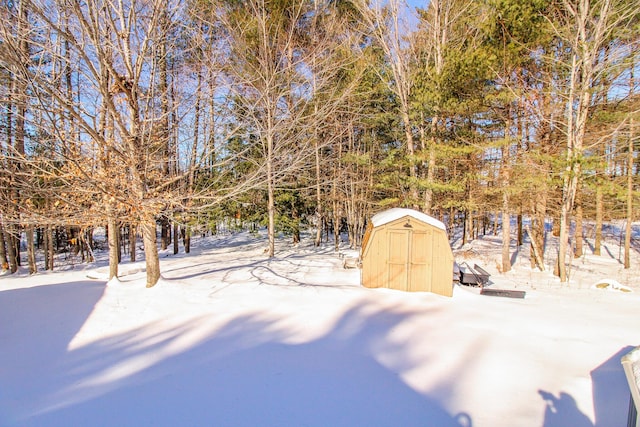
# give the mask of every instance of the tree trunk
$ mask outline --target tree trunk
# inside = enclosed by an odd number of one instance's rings
[[[42,231],[43,237],[42,239],[43,241],[44,263],[44,267],[45,271],[49,269],[49,240],[48,236],[49,232],[49,226],[45,226]]]
[[[6,234],[4,231],[4,227],[1,221],[0,224],[0,271],[8,271],[9,267],[7,256],[7,252],[5,240]],[[1,214],[0,217],[1,219]]]
[[[47,231],[46,235],[48,251],[48,263],[45,270],[53,270],[54,268],[55,251],[54,240],[54,228],[51,226],[47,226]]]
[[[355,238],[355,231],[356,223],[355,212],[353,208],[353,201],[347,201],[346,206],[347,228],[347,232],[348,238],[349,248],[353,249],[355,246],[354,242]]]
[[[427,184],[430,188],[427,188],[427,192],[425,198],[425,211],[428,215],[432,215],[433,207],[433,188],[435,181],[436,155],[436,142],[434,138],[431,143],[429,147],[429,153],[427,177]]]
[[[465,212],[464,234],[463,239],[463,244],[465,244],[473,240],[473,214],[470,209],[466,209]]]
[[[167,249],[170,242],[170,225],[168,219],[163,215],[160,220],[161,226],[161,247],[162,251]]]
[[[319,135],[317,129],[314,129],[313,137],[314,145],[315,169],[315,195],[316,201],[316,233],[314,241],[314,246],[319,248],[322,238],[322,231],[323,217],[321,184],[322,180],[321,169],[321,154],[319,146]],[[314,102],[314,115],[318,115],[318,104]],[[315,76],[313,81],[314,93],[317,89]],[[315,59],[314,64],[315,66]]]
[[[596,209],[595,230],[594,255],[601,256],[602,237],[603,215],[604,209],[603,194],[603,190],[601,185],[597,183],[596,192]]]
[[[299,219],[300,221],[298,210],[294,205],[292,208],[292,218],[294,223],[293,228],[293,244],[296,245],[300,243],[300,226]]]
[[[136,256],[137,232],[136,225],[130,223],[129,228],[129,234],[130,256],[130,260],[132,263],[136,262]]]
[[[342,212],[343,208],[341,200],[338,198],[343,199],[339,196],[340,172],[342,169],[342,157],[343,143],[339,139],[335,144],[334,150],[336,153],[336,158],[332,168],[332,186],[331,190],[332,208],[333,237],[334,239],[334,251],[338,254],[340,247],[340,231]],[[352,122],[349,120],[350,134],[352,129]]]
[[[631,243],[632,226],[633,216],[633,180],[634,158],[634,121],[632,117],[629,124],[629,134],[627,160],[627,178],[626,213],[627,215],[625,232],[624,253],[624,268],[628,270],[631,266],[631,257],[630,259]]]
[[[84,230],[80,229],[78,232],[78,238],[77,236],[78,242],[78,247],[81,255],[82,263],[86,262],[86,246],[84,236]]]
[[[578,171],[572,173],[568,171],[565,177],[565,182],[564,186],[559,225],[560,229],[558,255],[558,275],[561,282],[567,282],[569,278],[567,272],[566,264],[565,263],[569,246],[570,217],[570,213],[573,207],[578,180]],[[577,164],[574,168],[578,168]],[[575,169],[571,166],[571,170]]]
[[[520,212],[517,216],[517,244],[520,248],[523,244],[523,218],[522,211],[520,208]]]
[[[16,250],[16,261],[19,268],[22,265],[21,250],[21,240],[22,230],[20,226],[16,226],[17,232],[17,236],[15,240]]]
[[[575,209],[575,242],[575,247],[574,258],[580,258],[584,254],[583,241],[583,218],[582,195],[582,191],[579,187],[576,194]]]
[[[26,228],[27,250],[27,254],[29,270],[29,274],[34,274],[37,272],[37,268],[35,252],[34,233],[34,226],[29,224]]]
[[[160,278],[160,271],[156,231],[156,222],[153,216],[147,214],[143,219],[141,223],[145,256],[146,274],[146,287],[149,288],[155,286]]]
[[[130,230],[128,225],[125,225],[120,227],[120,245],[122,253],[126,254],[130,252],[128,248],[128,246],[130,242],[130,238],[129,234]],[[120,262],[122,262],[122,258],[120,258]]]
[[[16,100],[17,113],[15,116],[15,131],[14,150],[20,157],[25,155],[25,120],[27,109],[27,94],[26,83],[21,82],[13,86],[17,90],[13,95]],[[29,36],[29,27],[27,5],[23,2],[18,2],[18,26],[19,48],[23,57],[28,59],[30,55]],[[16,271],[17,267],[21,265],[20,253],[21,225],[15,225],[11,234],[15,245],[15,250],[11,252],[15,253],[15,269],[11,267],[12,272]],[[15,188],[15,197],[20,200],[19,190]],[[15,165],[18,170],[23,167],[19,163]]]
[[[505,273],[511,270],[510,245],[511,240],[510,211],[509,189],[510,181],[510,157],[509,153],[510,147],[510,142],[502,148],[501,178],[502,192],[502,253],[501,260],[502,272]],[[510,130],[510,124],[508,121],[505,125],[505,138],[508,139]]]
[[[431,139],[428,145],[428,154],[427,177],[427,187],[425,191],[425,202],[424,209],[426,214],[430,215],[433,207],[433,186],[435,179],[436,155],[436,146],[438,142],[437,137],[439,116],[437,114],[432,118],[431,125]]]
[[[314,142],[315,160],[316,186],[316,233],[314,241],[314,246],[319,247],[321,243],[322,234],[323,216],[322,208],[321,189],[321,166],[320,151],[318,146],[317,135]],[[317,109],[317,106],[314,107]]]
[[[80,237],[80,229],[77,227],[70,227],[70,230],[71,244],[73,247],[73,252],[74,256],[77,256],[80,252],[82,248],[82,240]]]
[[[94,262],[93,250],[94,250],[93,229],[93,227],[89,227],[86,232],[86,241],[88,248],[90,252],[90,256],[89,260],[90,262]]]
[[[118,239],[119,229],[117,223],[117,221],[110,208],[106,208],[108,209],[107,213],[108,217],[107,236],[109,251],[109,273],[108,280],[118,277],[119,249],[119,243]]]
[[[545,238],[546,228],[545,222],[546,218],[547,194],[547,185],[545,181],[542,187],[535,193],[533,204],[533,218],[530,236],[532,249],[535,253],[535,257],[532,257],[531,262],[532,268],[537,266],[541,271],[545,271],[544,264]]]
[[[418,202],[418,189],[416,184],[417,174],[417,169],[415,159],[415,146],[409,113],[409,106],[401,105],[401,116],[403,121],[405,136],[407,144],[407,153],[409,160],[409,176],[410,178],[409,191],[411,198],[411,203],[414,209],[419,209]]]
[[[502,269],[502,273],[505,273],[511,270],[510,246],[511,238],[510,232],[511,234],[510,218],[508,197],[505,191],[503,195],[502,229],[502,255],[501,259]]]
[[[482,236],[485,236],[487,233],[488,215],[489,214],[485,212],[482,217]]]
[[[533,236],[529,228],[525,227],[526,230],[530,237],[531,253],[531,267],[534,268],[537,266],[539,267],[541,271],[544,271],[544,265],[542,260],[541,255],[543,251],[537,244],[536,240]]]
[[[274,193],[275,189],[273,165],[273,142],[272,135],[267,135],[267,163],[266,167],[267,171],[267,183],[268,203],[267,207],[268,221],[268,242],[267,255],[269,258],[274,257],[275,253],[275,197]]]
[[[190,253],[190,249],[191,235],[192,231],[190,226],[186,224],[186,227],[184,231],[184,237],[183,242],[184,246],[184,250],[186,254]]]
[[[334,246],[334,251],[339,253],[340,241],[340,234],[341,222],[340,224],[341,218],[338,208],[339,204],[337,200],[334,200],[333,205],[333,224]]]
[[[19,253],[16,253],[16,234],[18,231],[17,226],[13,225],[9,225],[8,229],[7,238],[7,243],[9,263],[9,271],[12,273],[16,273],[18,268],[18,263]]]
[[[174,219],[173,228],[173,251],[174,255],[179,253],[179,227],[178,223]]]
[[[566,266],[566,258],[569,247],[570,215],[573,210],[580,172],[579,158],[582,152],[582,139],[584,127],[581,127],[583,116],[588,110],[588,106],[584,105],[587,98],[587,94],[579,91],[578,82],[582,69],[578,65],[578,53],[573,52],[573,62],[571,70],[569,97],[566,114],[567,120],[567,131],[566,166],[563,181],[561,207],[559,221],[559,241],[557,265],[557,273],[562,283],[567,282],[568,278]],[[577,109],[574,102],[577,95]]]
[[[117,253],[117,257],[118,263],[122,262],[122,243],[123,239],[122,232],[122,228],[118,222],[117,225],[116,231]]]

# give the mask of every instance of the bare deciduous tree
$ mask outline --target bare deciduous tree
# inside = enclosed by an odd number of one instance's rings
[[[31,43],[40,52],[38,64],[28,67],[20,54],[20,40],[7,42],[3,47],[4,58],[16,67],[19,80],[29,87],[49,123],[49,130],[62,148],[53,157],[50,167],[57,170],[76,186],[74,190],[85,195],[85,201],[104,205],[110,233],[115,232],[117,212],[127,215],[132,222],[141,225],[147,270],[147,286],[153,286],[160,277],[158,253],[156,245],[156,217],[180,191],[174,185],[168,192],[171,182],[162,171],[166,161],[166,135],[157,135],[158,123],[165,120],[167,112],[156,106],[156,95],[153,89],[154,80],[159,74],[158,61],[154,61],[151,47],[169,37],[170,25],[160,25],[168,8],[177,14],[180,4],[156,0],[134,0],[130,2],[90,2],[86,4],[62,1],[28,1],[20,2],[28,9],[34,27],[44,35]],[[76,70],[79,92],[76,97],[59,85],[54,73],[47,72],[51,60]],[[69,117],[79,130],[71,135],[55,123],[55,116]],[[64,55],[59,54],[58,41],[65,43]],[[112,258],[111,274],[117,274]],[[115,245],[114,237],[110,234],[110,244]],[[172,177],[174,183],[183,177]]]
[[[584,140],[587,121],[598,90],[608,90],[608,88],[596,88],[597,82],[602,80],[602,76],[611,72],[613,67],[617,67],[623,57],[630,52],[625,48],[612,49],[603,57],[603,50],[611,40],[615,40],[615,33],[632,23],[631,17],[636,13],[636,8],[629,2],[617,0],[603,0],[594,2],[589,0],[564,0],[559,14],[563,19],[555,25],[557,34],[570,50],[570,54],[566,63],[567,75],[565,90],[565,117],[566,167],[564,172],[562,190],[562,200],[560,208],[560,239],[558,253],[558,271],[561,282],[566,282],[568,278],[566,266],[566,257],[569,249],[570,219],[582,170],[581,166],[584,149]]]
[[[251,0],[241,3],[220,1],[217,5],[215,18],[224,29],[227,42],[223,48],[230,54],[223,71],[230,82],[228,89],[234,103],[233,114],[237,124],[236,135],[250,146],[244,155],[248,161],[253,162],[262,175],[267,194],[268,240],[267,256],[275,254],[275,191],[284,179],[299,174],[300,167],[310,162],[320,146],[330,144],[330,139],[319,141],[313,137],[324,121],[343,101],[350,90],[350,85],[338,84],[336,78],[344,62],[353,59],[338,55],[340,49],[350,48],[349,38],[336,32],[342,27],[341,18],[333,11],[331,3],[300,0],[277,3],[260,0]],[[251,146],[257,149],[261,156],[255,157],[256,151]]]

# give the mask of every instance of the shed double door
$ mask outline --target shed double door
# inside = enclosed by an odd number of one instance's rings
[[[389,250],[388,263],[388,282],[389,288],[407,291],[431,291],[432,232],[428,230],[418,230],[409,229],[405,230],[390,230],[388,246]]]

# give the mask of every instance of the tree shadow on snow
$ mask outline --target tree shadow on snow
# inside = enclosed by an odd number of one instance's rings
[[[83,325],[102,296],[105,288],[104,284],[88,281],[56,284],[11,290],[0,290],[0,426],[11,426],[15,424],[10,415],[29,410],[32,404],[31,395],[42,396],[55,391],[56,384],[51,383],[51,376],[68,358],[67,346]]]
[[[196,278],[201,279],[210,279],[215,277],[222,282],[235,282],[230,277],[237,273],[243,274],[249,271],[249,275],[243,276],[243,281],[253,279],[255,283],[268,284],[282,286],[314,286],[300,280],[296,280],[290,272],[295,271],[323,271],[330,261],[318,261],[315,266],[307,261],[303,266],[291,261],[296,258],[290,255],[276,259],[263,258],[258,260],[252,259],[239,259],[236,264],[231,265],[227,263],[220,267],[214,265],[210,263],[183,265],[173,268],[164,269],[163,273],[169,280],[178,281]],[[180,272],[182,275],[175,275],[174,272]]]
[[[623,263],[620,256],[617,256],[611,252],[610,248],[606,245],[602,245],[602,248],[607,252],[611,259],[613,259],[617,260],[619,264],[623,264]]]
[[[519,254],[520,250],[520,246],[518,246],[516,245],[515,249],[512,254],[510,260],[510,265],[513,266],[516,264],[517,258]]]
[[[415,366],[401,341],[389,339],[388,334],[401,323],[410,320],[412,316],[389,309],[372,313],[363,305],[348,310],[325,335],[308,342],[292,343],[287,330],[279,325],[277,318],[261,313],[235,318],[186,349],[180,345],[186,337],[199,334],[197,328],[207,324],[207,318],[200,318],[154,333],[150,326],[92,343],[63,355],[64,363],[58,371],[46,373],[56,389],[44,389],[34,397],[38,405],[29,412],[15,413],[16,426],[45,426],[89,425],[94,426],[259,426],[465,426],[472,426],[468,414],[449,415],[437,398],[417,392],[402,381],[399,375]]]

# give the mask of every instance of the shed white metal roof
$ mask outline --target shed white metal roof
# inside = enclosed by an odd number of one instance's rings
[[[402,208],[393,208],[378,213],[371,218],[372,223],[374,227],[380,226],[404,217],[407,216],[411,217],[446,231],[445,225],[440,221],[426,214],[412,209]]]

